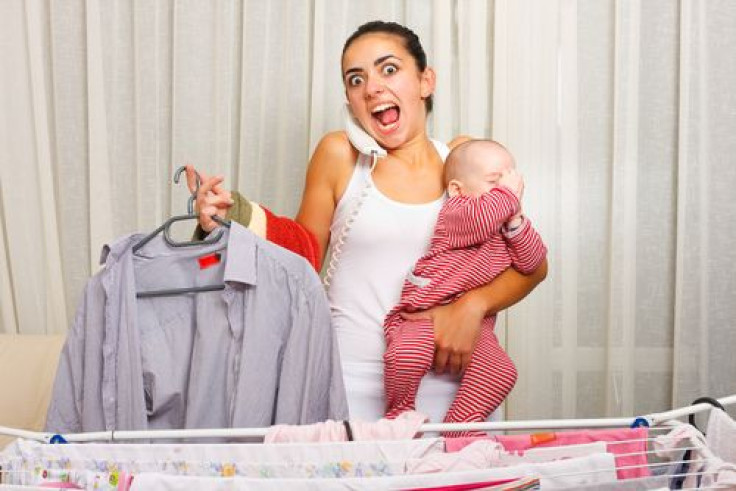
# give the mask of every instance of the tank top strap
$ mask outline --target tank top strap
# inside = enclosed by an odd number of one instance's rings
[[[430,139],[433,144],[434,144],[435,148],[444,162],[446,159],[450,151],[449,147],[443,142],[434,139]]]

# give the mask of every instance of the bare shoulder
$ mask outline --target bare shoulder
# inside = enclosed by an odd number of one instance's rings
[[[314,151],[313,160],[318,157],[321,159],[327,159],[335,163],[354,163],[357,157],[357,152],[350,143],[344,131],[335,131],[326,134],[322,137]]]
[[[330,187],[339,192],[352,174],[358,156],[357,152],[350,143],[344,131],[336,131],[325,134],[318,143],[311,158],[308,171],[308,178],[323,180],[330,183]]]
[[[472,140],[473,138],[467,135],[460,135],[453,138],[449,143],[448,141],[448,146],[451,150],[458,146],[459,145],[468,141]]]

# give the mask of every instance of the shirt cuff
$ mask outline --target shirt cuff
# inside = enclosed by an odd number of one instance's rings
[[[512,228],[508,227],[508,222],[504,224],[501,228],[501,233],[505,238],[510,239],[518,235],[522,232],[529,226],[529,221],[525,215],[521,215],[521,222],[516,226]]]

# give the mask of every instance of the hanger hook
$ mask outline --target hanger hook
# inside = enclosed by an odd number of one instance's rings
[[[717,400],[713,398],[709,397],[699,397],[692,402],[691,405],[694,405],[702,403],[710,403],[713,407],[718,408],[725,411],[724,406]],[[698,429],[695,423],[695,415],[691,413],[688,417],[688,421],[690,425]]]
[[[188,200],[187,207],[187,211],[189,215],[194,215],[194,203],[200,187],[201,179],[198,172],[195,171],[195,191],[191,195]],[[186,166],[180,166],[175,172],[173,179],[174,183],[178,184],[180,180],[181,174],[186,171]]]

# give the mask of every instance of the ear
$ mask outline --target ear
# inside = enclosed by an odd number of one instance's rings
[[[436,76],[435,72],[431,67],[427,67],[421,75],[420,88],[420,94],[423,99],[428,97],[434,93],[436,86]]]
[[[449,180],[447,187],[448,194],[451,198],[462,194],[462,186],[461,182],[456,179]]]

